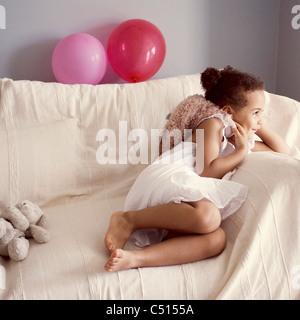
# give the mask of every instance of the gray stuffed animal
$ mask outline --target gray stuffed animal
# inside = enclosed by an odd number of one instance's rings
[[[14,228],[12,224],[8,221],[0,217],[0,255],[7,256],[16,261],[20,261],[26,258],[28,254],[29,246],[29,241],[25,238],[25,234],[19,230]]]
[[[14,207],[6,207],[0,215],[0,254],[8,256],[13,260],[20,261],[26,258],[29,250],[29,241],[25,238],[32,238],[39,243],[45,243],[49,241],[50,237],[47,227],[48,218],[37,205],[28,200],[26,200],[19,203]]]

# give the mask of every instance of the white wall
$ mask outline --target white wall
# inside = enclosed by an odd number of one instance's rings
[[[58,41],[69,34],[77,32],[85,32],[96,36],[106,46],[107,40],[113,29],[120,23],[128,19],[137,18],[145,19],[155,24],[164,34],[167,44],[167,55],[164,64],[154,78],[161,78],[171,76],[201,72],[208,66],[222,67],[228,64],[264,77],[268,90],[274,92],[276,87],[276,66],[279,12],[280,0],[28,0],[24,1],[16,0],[0,0],[0,4],[6,8],[6,30],[0,30],[0,77],[9,77],[15,79],[23,79],[47,81],[55,81],[51,68],[51,55]],[[122,82],[110,67],[102,82]]]
[[[300,0],[281,0],[280,21],[279,45],[278,56],[277,79],[277,87],[276,91],[278,94],[285,95],[300,101],[300,29],[293,29],[291,21],[294,17],[297,21],[297,24],[300,24],[300,16],[299,18],[294,14],[292,14],[292,8],[296,5],[300,5]]]

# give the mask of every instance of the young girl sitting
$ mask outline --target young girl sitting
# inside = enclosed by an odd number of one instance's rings
[[[202,99],[212,108],[212,114],[201,119],[189,129],[204,129],[204,154],[201,159],[197,147],[196,130],[192,132],[190,139],[175,146],[173,150],[173,163],[165,164],[161,160],[171,152],[166,151],[140,174],[131,189],[125,201],[124,211],[113,213],[105,238],[105,245],[111,255],[105,266],[105,270],[110,272],[133,268],[174,265],[194,262],[219,255],[226,247],[226,234],[220,226],[222,220],[237,211],[246,199],[248,187],[222,178],[243,162],[249,152],[262,151],[271,151],[287,154],[291,151],[281,137],[263,123],[262,114],[265,106],[264,85],[261,79],[227,66],[223,71],[208,67],[201,76],[201,83],[206,92],[205,98],[199,95],[188,98],[193,104]],[[123,250],[128,238],[134,239],[136,244],[143,249]],[[181,153],[182,147],[187,149],[183,160],[175,154]],[[262,141],[254,141],[255,133]],[[199,112],[191,118],[199,118]],[[200,169],[200,158],[203,163]]]

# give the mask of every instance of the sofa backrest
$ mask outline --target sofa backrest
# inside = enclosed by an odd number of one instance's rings
[[[200,83],[200,74],[196,74],[131,84],[111,84],[94,86],[88,85],[67,85],[56,83],[46,83],[34,81],[14,81],[10,79],[0,79],[0,200],[6,205],[14,205],[21,200],[28,199],[41,205],[54,200],[91,194],[105,189],[106,194],[111,195],[125,196],[136,177],[158,154],[156,133],[165,126],[167,115],[175,109],[178,103],[190,95],[203,93]],[[299,103],[288,98],[266,93],[267,103],[264,114],[266,122],[281,134],[292,147],[300,149],[300,110]]]
[[[151,137],[151,129],[160,129],[164,127],[167,115],[176,107],[178,103],[191,94],[201,93],[199,74],[195,74],[133,84],[112,84],[94,86],[88,85],[67,85],[56,83],[46,83],[34,81],[14,81],[10,79],[0,79],[0,200],[7,205],[13,205],[25,198],[40,204],[66,196],[73,196],[92,193],[94,189],[104,188],[103,180],[106,180],[105,188],[111,188],[116,192],[115,185],[123,186],[120,192],[125,192],[137,175],[147,163],[136,163],[129,158],[126,164],[126,149],[134,152],[138,155],[141,151],[138,146],[139,135]],[[105,144],[112,146],[113,138],[108,139],[109,135],[115,133],[115,152],[116,164],[101,164],[101,158],[105,160]],[[147,143],[149,163],[155,155],[149,139]]]

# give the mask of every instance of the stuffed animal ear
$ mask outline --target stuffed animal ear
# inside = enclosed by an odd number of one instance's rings
[[[39,220],[43,214],[42,210],[34,203],[28,200],[24,200],[20,202],[15,206],[29,222],[29,224],[36,224]]]

